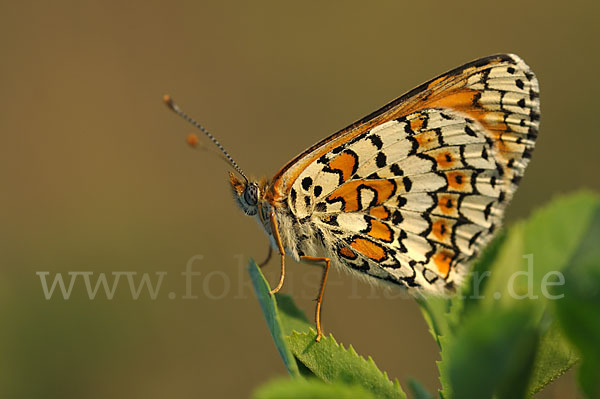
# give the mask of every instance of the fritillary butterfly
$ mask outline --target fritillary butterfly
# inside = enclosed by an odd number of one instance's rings
[[[281,277],[272,294],[280,290],[285,278],[285,253],[295,260],[324,264],[324,272],[316,309],[317,342],[322,336],[320,310],[329,268],[333,265],[379,280],[406,287],[409,292],[442,295],[452,292],[469,271],[469,263],[491,239],[499,227],[504,210],[515,191],[531,157],[538,131],[540,112],[538,81],[530,69],[517,55],[501,54],[479,59],[452,70],[414,89],[367,116],[310,147],[285,165],[271,180],[249,181],[239,167],[209,132],[186,115],[165,95],[165,101],[170,108],[201,129],[223,152],[239,175],[230,172],[230,180],[236,202],[245,213],[256,218],[268,236],[271,247],[280,253]]]

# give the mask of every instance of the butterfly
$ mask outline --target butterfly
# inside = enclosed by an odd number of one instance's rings
[[[280,254],[281,278],[271,294],[280,291],[285,277],[285,254],[298,261],[322,264],[324,268],[315,313],[317,341],[322,337],[321,306],[330,266],[336,266],[368,278],[399,285],[416,294],[446,295],[452,292],[468,274],[470,263],[498,231],[505,208],[512,197],[530,160],[538,133],[540,113],[538,80],[521,58],[512,54],[499,54],[472,61],[426,82],[358,121],[313,145],[286,164],[272,179],[250,180],[211,134],[186,114],[167,95],[163,99],[171,109],[203,131],[219,148],[236,171],[229,175],[234,198],[244,213],[255,218],[268,236],[271,247]]]

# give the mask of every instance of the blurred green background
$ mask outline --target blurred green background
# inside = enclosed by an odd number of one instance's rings
[[[192,128],[169,112],[160,100],[166,91],[217,136],[247,173],[271,176],[292,157],[310,145],[432,77],[475,58],[501,52],[516,52],[535,70],[541,85],[542,125],[535,154],[506,218],[509,222],[525,215],[553,196],[583,187],[600,189],[597,127],[600,57],[597,50],[599,5],[592,1],[509,1],[497,2],[207,2],[111,1],[1,2],[0,7],[0,89],[1,176],[0,239],[0,396],[10,398],[247,397],[256,386],[285,371],[269,335],[245,272],[247,257],[264,258],[268,244],[254,221],[237,210],[228,188],[226,166],[210,153],[190,150],[183,139]],[[330,277],[323,312],[324,328],[345,344],[353,344],[359,353],[372,355],[379,367],[405,384],[407,377],[415,377],[431,390],[437,389],[437,350],[414,300],[391,298],[384,291],[336,272]],[[129,271],[144,273],[167,272],[155,301],[145,291],[134,301],[123,276],[112,301],[102,293],[90,301],[81,279],[75,283],[70,300],[44,298],[38,272],[88,271],[102,273]],[[290,262],[284,292],[292,293],[311,318],[319,270]],[[572,373],[540,393],[539,398],[574,397],[575,383]],[[198,254],[204,258],[194,262],[193,299],[185,299],[185,263]],[[272,282],[279,276],[275,261],[266,271]]]

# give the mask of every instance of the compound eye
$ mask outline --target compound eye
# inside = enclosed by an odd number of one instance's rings
[[[258,200],[258,187],[253,184],[248,185],[248,186],[244,192],[244,199],[248,205],[254,206],[257,204]]]

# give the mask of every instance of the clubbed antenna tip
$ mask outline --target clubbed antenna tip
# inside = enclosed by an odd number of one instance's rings
[[[175,111],[175,105],[170,95],[166,94],[165,94],[162,99],[166,106],[173,111]]]
[[[198,146],[199,142],[198,136],[192,133],[191,133],[187,136],[186,140],[189,146],[194,148]]]

